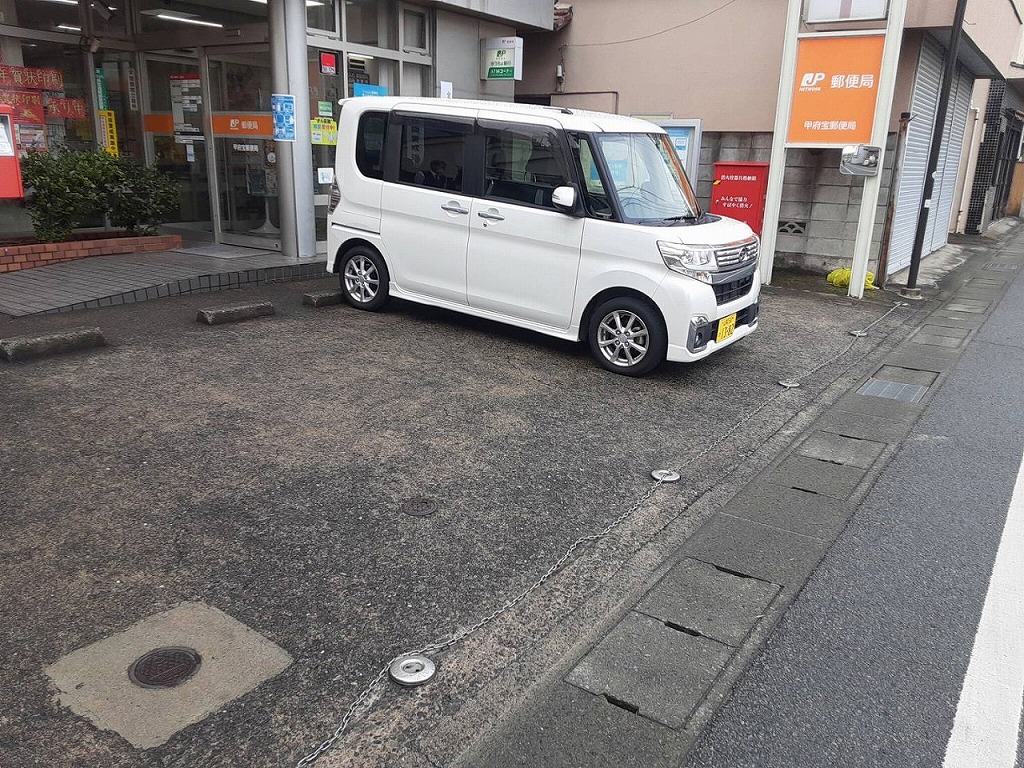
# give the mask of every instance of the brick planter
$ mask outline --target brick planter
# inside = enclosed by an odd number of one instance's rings
[[[96,256],[129,253],[163,251],[181,248],[182,244],[181,236],[175,235],[161,235],[159,236],[123,237],[25,245],[0,246],[0,273],[8,272]]]

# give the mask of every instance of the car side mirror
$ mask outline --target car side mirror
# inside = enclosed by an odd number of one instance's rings
[[[577,196],[576,189],[571,186],[560,186],[553,190],[552,195],[552,204],[559,210],[564,213],[571,215],[578,215],[577,206]]]

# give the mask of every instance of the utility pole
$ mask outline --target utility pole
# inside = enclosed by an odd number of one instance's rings
[[[926,174],[922,203],[919,215],[909,271],[907,286],[899,292],[902,297],[913,299],[921,299],[921,293],[917,283],[924,242],[931,206],[939,155],[940,154],[953,79],[956,73],[956,66],[966,8],[968,0],[957,0],[949,44],[946,54],[945,63]]]

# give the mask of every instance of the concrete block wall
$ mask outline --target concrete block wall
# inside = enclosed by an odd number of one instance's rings
[[[787,162],[779,220],[773,224],[779,228],[776,249],[776,265],[787,265],[822,273],[851,265],[864,180],[839,173],[840,149],[790,149],[787,153]],[[746,161],[769,162],[771,152],[772,133],[710,133],[703,133],[697,187],[697,193],[703,206],[709,207],[713,180],[713,163],[720,161]],[[882,182],[871,253],[872,269],[877,260],[888,201],[895,136],[890,136]]]

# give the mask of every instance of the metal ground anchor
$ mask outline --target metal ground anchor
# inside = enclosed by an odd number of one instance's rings
[[[800,384],[798,381],[786,379],[783,379],[778,382],[779,385],[787,389],[799,388]]]
[[[414,687],[422,685],[430,681],[436,675],[436,667],[433,661],[424,655],[414,654],[395,659],[389,666],[388,672],[391,679],[400,685],[407,687]]]
[[[667,469],[659,469],[651,472],[651,475],[654,479],[664,483],[672,483],[680,480],[680,473]]]

